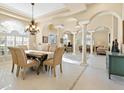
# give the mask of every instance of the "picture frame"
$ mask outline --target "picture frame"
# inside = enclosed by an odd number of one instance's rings
[[[44,43],[48,43],[48,36],[43,36],[42,41]]]

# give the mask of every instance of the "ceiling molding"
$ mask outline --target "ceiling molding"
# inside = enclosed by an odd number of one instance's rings
[[[28,21],[32,18],[25,16],[19,12],[17,11],[15,11],[11,9],[9,9],[3,6],[2,7],[0,3],[0,14],[1,14],[15,18],[20,20],[27,21]]]
[[[50,20],[54,19],[59,18],[70,16],[77,13],[84,11],[88,10],[87,9],[87,5],[83,4],[79,6],[79,7],[78,9],[76,5],[75,9],[73,6],[69,6],[69,4],[64,4],[67,6],[65,8],[59,9],[55,11],[50,13],[43,16],[38,17],[37,20],[37,21],[41,19],[44,20]],[[73,7],[73,9],[70,8]],[[70,5],[71,5],[71,4],[70,3]]]
[[[63,9],[59,9],[51,12],[45,15],[40,16],[36,18],[37,22],[39,19],[45,20],[43,21],[48,20],[54,19],[53,18],[57,15],[62,14],[66,12],[68,12],[70,11],[66,8],[61,8]]]
[[[80,3],[73,4],[69,3],[71,4],[65,4],[67,9],[69,10],[69,12],[65,12],[65,13],[54,16],[56,18],[67,17],[72,15],[83,11],[83,12],[87,10],[87,5],[85,4],[78,4]]]

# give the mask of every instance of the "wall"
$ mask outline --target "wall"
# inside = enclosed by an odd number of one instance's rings
[[[93,33],[94,45],[97,46],[103,46],[108,47],[108,31],[97,31]]]
[[[88,30],[94,30],[98,27],[109,27],[107,28],[112,29],[112,15],[101,15],[103,16],[98,16],[94,18],[95,19],[91,21],[89,25],[88,23],[88,28],[87,26]]]

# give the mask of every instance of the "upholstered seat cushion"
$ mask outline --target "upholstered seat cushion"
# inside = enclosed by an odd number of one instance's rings
[[[44,62],[43,64],[45,65],[49,65],[52,66],[53,64],[53,58],[51,58],[45,61]]]
[[[27,67],[31,67],[33,65],[38,65],[39,63],[37,61],[33,60],[27,60],[26,68]]]

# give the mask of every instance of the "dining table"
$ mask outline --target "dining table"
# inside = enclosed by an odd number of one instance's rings
[[[46,58],[53,57],[54,53],[54,52],[43,51],[39,50],[25,50],[25,54],[26,53],[28,59],[33,59],[37,61],[38,63],[39,61],[39,65],[37,69],[37,73],[39,76],[40,70],[42,68],[43,64],[44,61],[48,59]],[[46,66],[45,68],[47,68]]]

